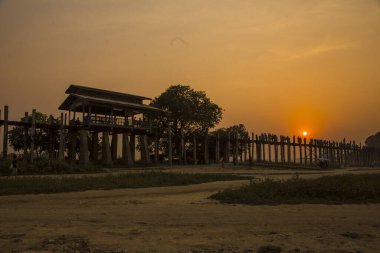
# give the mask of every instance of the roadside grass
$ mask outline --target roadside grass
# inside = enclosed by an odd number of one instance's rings
[[[151,187],[172,186],[196,184],[218,181],[225,181],[250,179],[252,178],[229,174],[194,174],[176,173],[154,172],[143,172],[141,173],[134,173],[112,174],[89,176],[44,176],[18,177],[0,178],[0,195],[36,194],[70,192],[77,192],[89,190],[105,190],[127,188],[142,188]]]
[[[210,196],[210,198],[218,200],[224,203],[259,204],[271,204],[269,205],[284,204],[317,203],[322,204],[367,203],[380,203],[380,174],[364,174],[358,175],[349,174],[345,175],[327,176],[314,179],[304,179],[297,176],[288,180],[280,181],[276,181],[272,179],[267,179],[260,181],[251,180],[250,184],[236,189],[227,189]]]

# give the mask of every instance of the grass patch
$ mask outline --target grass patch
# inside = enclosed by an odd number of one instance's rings
[[[237,189],[227,189],[211,196],[210,198],[216,199],[222,202],[227,203],[260,204],[287,204],[310,203],[333,204],[356,203],[380,203],[380,174],[367,174],[357,175],[347,174],[349,175],[326,176],[314,179],[304,179],[297,177],[283,181],[277,181],[270,179],[266,179],[262,181],[255,181],[251,180],[250,184]]]
[[[76,192],[90,190],[105,190],[127,188],[141,188],[150,187],[171,186],[197,184],[215,181],[243,180],[249,178],[236,175],[226,174],[191,174],[175,173],[153,172],[144,172],[142,173],[135,173],[113,174],[90,176],[44,176],[0,178],[0,195],[35,194],[69,192]]]

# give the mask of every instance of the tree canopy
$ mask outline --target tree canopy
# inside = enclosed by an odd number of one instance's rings
[[[9,138],[10,144],[15,151],[19,151],[23,149],[24,145],[24,127],[15,127],[9,131]],[[37,129],[35,133],[35,145],[36,151],[38,156],[43,152],[48,150],[48,145],[49,139],[48,130],[42,129]],[[36,120],[36,123],[45,123],[45,124],[49,123],[49,118],[47,115],[40,112],[36,112],[35,116]],[[29,133],[26,140],[27,142],[27,149],[30,150],[31,144],[31,138]],[[57,120],[51,116],[52,123],[57,123]],[[32,121],[32,116],[30,116],[26,119],[30,122]],[[54,139],[54,145],[57,146],[58,139]],[[25,121],[25,117],[20,120]]]
[[[173,131],[178,132],[180,130],[185,130],[186,132],[205,133],[209,129],[215,127],[220,121],[222,119],[223,109],[209,99],[204,91],[196,91],[189,86],[180,84],[171,86],[158,97],[154,98],[151,105],[167,110],[168,114],[161,120],[165,123],[173,122]]]
[[[369,148],[373,150],[380,151],[380,132],[379,132],[375,134],[370,136],[366,139],[365,143]]]

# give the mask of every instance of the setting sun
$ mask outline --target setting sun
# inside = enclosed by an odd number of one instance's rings
[[[303,131],[302,134],[303,136],[307,136],[308,134],[308,132],[307,131]]]

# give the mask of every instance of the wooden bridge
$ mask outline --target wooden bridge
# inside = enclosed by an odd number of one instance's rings
[[[4,106],[4,116],[2,120],[0,112],[0,127],[4,127],[3,150],[3,158],[8,158],[8,137],[9,127],[24,127],[24,140],[23,157],[25,161],[33,162],[35,158],[35,143],[34,136],[37,129],[44,129],[48,131],[49,135],[48,151],[50,159],[65,160],[72,162],[78,161],[82,164],[95,163],[101,162],[107,166],[115,163],[118,158],[118,147],[119,135],[123,136],[121,157],[124,164],[128,167],[134,166],[136,159],[136,137],[140,137],[141,161],[146,164],[160,163],[162,156],[166,158],[168,164],[172,165],[173,161],[181,164],[214,163],[229,162],[251,164],[272,164],[290,166],[316,166],[326,163],[331,167],[354,166],[367,166],[380,161],[379,157],[365,146],[344,140],[340,142],[265,134],[256,135],[252,133],[229,132],[221,138],[220,133],[206,134],[202,136],[198,136],[190,134],[175,136],[171,130],[170,124],[164,129],[156,127],[153,120],[165,113],[163,110],[144,104],[144,100],[151,100],[145,97],[75,85],[71,85],[65,92],[69,95],[59,107],[62,112],[58,122],[51,119],[48,123],[43,124],[36,122],[36,110],[32,111],[30,120],[29,113],[25,113],[24,119],[20,121],[9,121],[8,106]],[[26,139],[30,136],[32,141],[29,154]],[[173,150],[173,140],[180,144],[178,150]],[[98,149],[99,134],[101,134],[101,156]],[[54,139],[59,136],[59,147],[54,146]],[[78,157],[76,147],[78,138],[80,141]],[[89,148],[89,139],[93,145]],[[164,149],[160,149],[160,145],[165,145]]]

